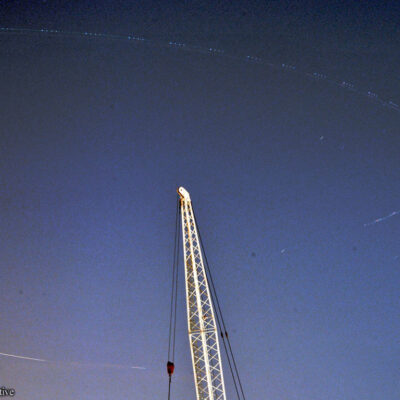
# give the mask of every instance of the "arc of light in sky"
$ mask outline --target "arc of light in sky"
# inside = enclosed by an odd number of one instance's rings
[[[370,226],[384,221],[398,214],[400,214],[400,210],[396,210],[398,211],[394,211],[390,214],[386,216],[379,218],[378,218],[371,222],[367,223],[364,224],[364,227]]]
[[[0,352],[0,356],[8,357],[26,360],[48,363],[68,365],[72,366],[93,367],[115,368],[124,369],[138,369],[145,370],[145,367],[135,366],[130,366],[118,364],[102,363],[96,363],[74,362],[70,362],[54,361],[36,358],[24,356],[5,353]]]
[[[282,63],[283,64],[273,64],[260,57],[250,55],[242,56],[231,54],[222,49],[204,47],[196,46],[174,41],[163,42],[152,39],[148,39],[141,36],[133,35],[125,35],[104,33],[67,31],[52,29],[40,29],[22,28],[0,27],[0,33],[29,34],[42,34],[56,36],[74,37],[99,38],[140,43],[146,43],[156,47],[164,47],[173,48],[194,53],[205,54],[227,58],[232,60],[241,61],[267,66],[275,70],[280,70],[301,75],[317,81],[324,81],[337,87],[353,92],[357,93],[368,98],[384,107],[400,112],[400,105],[388,100],[384,100],[380,98],[377,93],[370,91],[365,91],[356,87],[353,83],[347,81],[330,79],[324,74],[317,72],[311,72],[299,69],[294,65]]]

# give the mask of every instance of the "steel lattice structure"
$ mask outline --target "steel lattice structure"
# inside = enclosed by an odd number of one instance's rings
[[[197,229],[189,193],[181,186],[178,190],[180,198],[184,261],[185,267],[186,299],[188,327],[192,358],[197,400],[226,400],[221,358],[215,317],[203,261]]]

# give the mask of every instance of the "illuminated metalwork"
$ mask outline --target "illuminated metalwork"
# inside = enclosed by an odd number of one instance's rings
[[[183,244],[183,250],[185,267],[186,297],[188,327],[196,391],[197,400],[226,400],[218,336],[213,307],[201,252],[197,229],[189,193],[182,186],[178,190],[180,198]]]

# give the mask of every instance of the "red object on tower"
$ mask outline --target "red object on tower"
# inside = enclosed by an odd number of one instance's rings
[[[174,370],[175,367],[173,362],[168,361],[167,364],[167,371],[169,376],[171,376],[173,374]]]

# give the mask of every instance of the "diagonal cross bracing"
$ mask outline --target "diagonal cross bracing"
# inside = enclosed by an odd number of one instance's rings
[[[189,193],[182,187],[177,190],[181,198],[181,217],[183,237],[183,249],[185,270],[186,299],[188,327],[197,400],[226,400],[219,344],[214,312],[201,252],[197,229]]]

